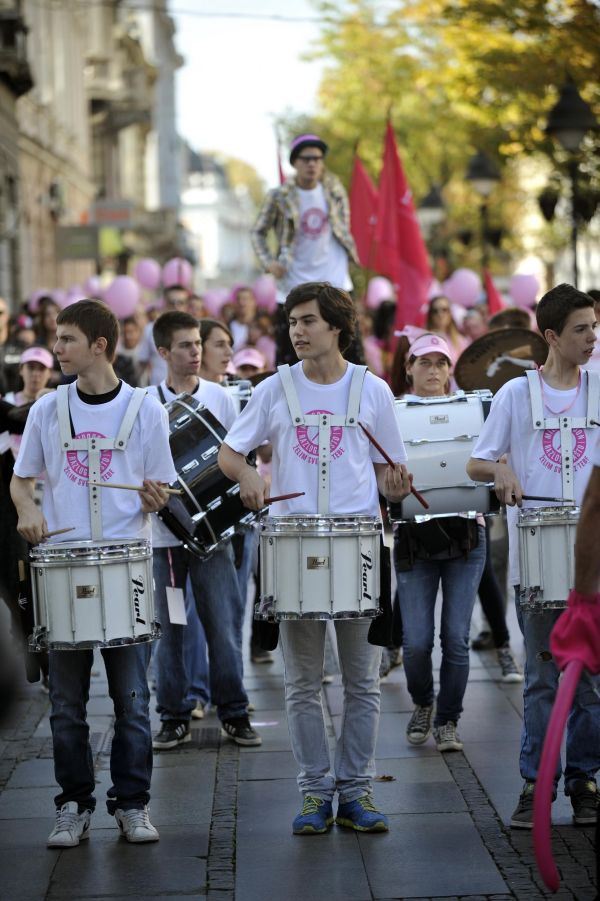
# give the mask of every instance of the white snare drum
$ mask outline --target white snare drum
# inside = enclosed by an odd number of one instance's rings
[[[29,642],[31,650],[49,649],[62,650],[117,646],[153,640],[160,636],[160,630],[154,620],[152,553],[150,542],[146,540],[113,539],[107,540],[41,544],[31,549],[32,587],[35,628]]]
[[[294,619],[342,619],[358,617],[375,617],[379,612],[380,584],[380,546],[382,527],[378,518],[365,515],[289,515],[267,518],[263,523],[260,538],[261,597],[255,615],[257,619],[283,620]]]
[[[408,458],[407,466],[414,478],[414,486],[429,503],[428,516],[473,511],[484,513],[496,511],[499,505],[488,484],[472,482],[466,474],[466,466],[489,409],[492,393],[486,390],[467,393],[460,391],[451,396],[427,398],[410,397],[395,400],[395,410]],[[389,504],[389,513],[391,522],[410,520],[426,512],[412,494],[398,504]]]
[[[252,383],[249,380],[242,379],[228,383],[223,386],[231,398],[238,414],[244,409],[251,397],[253,389]]]
[[[579,517],[579,509],[575,507],[540,507],[520,510],[517,522],[519,541],[520,589],[520,607],[531,612],[565,608],[569,592],[574,585],[574,573],[575,569],[574,554],[576,530]]]

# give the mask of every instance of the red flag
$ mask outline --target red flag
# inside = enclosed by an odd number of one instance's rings
[[[277,157],[278,169],[280,185],[283,185],[286,181],[286,177],[283,170],[281,160],[281,146],[278,136],[277,139]]]
[[[399,330],[406,324],[420,325],[422,321],[422,307],[427,304],[428,290],[432,277],[427,252],[420,230],[411,194],[398,151],[392,124],[388,122],[386,130],[382,170],[380,179],[378,211],[375,233],[376,250],[374,268],[380,273],[389,277],[395,285],[398,296],[395,325]]]
[[[488,312],[490,316],[504,309],[505,305],[496,287],[488,270],[484,268],[483,272],[484,278],[484,284],[487,297]]]
[[[375,227],[377,219],[378,192],[358,155],[355,155],[349,194],[351,222],[351,231],[355,241],[360,262],[362,266],[369,269],[373,268]]]

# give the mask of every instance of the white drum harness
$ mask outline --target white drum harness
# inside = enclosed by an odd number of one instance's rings
[[[561,414],[557,416],[545,418],[541,382],[541,374],[537,371],[530,370],[525,373],[528,380],[531,404],[532,424],[534,430],[556,429],[560,431],[561,444],[560,448],[562,479],[562,495],[564,500],[574,502],[574,475],[573,442],[572,430],[576,428],[587,429],[597,428],[600,393],[600,373],[584,370],[587,381],[587,409],[585,417],[572,417]]]
[[[86,451],[88,455],[88,471],[91,532],[92,540],[99,540],[103,538],[102,520],[101,489],[92,483],[101,481],[101,454],[103,450],[125,451],[136,419],[147,392],[144,388],[135,388],[122,421],[116,438],[92,436],[76,438],[69,407],[69,385],[62,385],[57,387],[57,411],[60,434],[61,448],[66,453],[70,451]]]
[[[306,415],[302,412],[297,392],[294,385],[289,365],[277,366],[292,421],[295,428],[302,426],[316,426],[318,430],[318,514],[328,514],[330,505],[330,455],[331,427],[357,428],[361,396],[365,376],[367,370],[367,366],[356,366],[352,374],[347,410],[345,415],[324,413]]]

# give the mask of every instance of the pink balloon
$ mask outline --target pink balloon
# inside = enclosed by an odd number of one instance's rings
[[[161,280],[161,268],[159,263],[153,259],[149,258],[143,258],[136,263],[134,269],[133,274],[135,278],[143,288],[150,290],[154,290],[159,287]]]
[[[482,283],[480,277],[472,270],[465,268],[461,268],[454,271],[450,277],[443,283],[443,292],[451,302],[455,303],[467,308],[472,307],[478,300],[482,293]]]
[[[396,301],[394,289],[390,281],[386,278],[380,276],[376,276],[369,281],[367,288],[365,299],[366,308],[373,310],[377,309],[384,300]]]
[[[105,301],[112,310],[119,320],[132,316],[135,311],[140,298],[140,288],[134,279],[128,276],[121,275],[116,277],[106,290],[104,296]]]
[[[176,257],[171,259],[163,266],[162,273],[162,278],[163,288],[168,288],[177,285],[187,288],[191,288],[192,282],[193,270],[191,264],[185,259]]]
[[[79,301],[89,299],[86,293],[78,286],[73,286],[66,294],[62,307],[64,308],[73,304]]]
[[[257,278],[252,287],[259,308],[263,309],[270,313],[274,312],[277,306],[277,287],[276,282],[273,276],[269,274],[263,274]]]
[[[32,314],[36,313],[39,307],[40,299],[44,297],[54,297],[54,292],[47,289],[40,289],[32,293],[27,302],[27,306],[30,313]]]
[[[531,309],[535,303],[540,286],[538,278],[533,274],[519,273],[511,276],[509,292],[516,306],[525,309]]]
[[[229,300],[230,293],[228,289],[219,287],[214,287],[203,292],[202,297],[205,309],[209,317],[218,318],[222,308]]]
[[[51,292],[51,296],[55,303],[61,308],[63,308],[68,305],[67,300],[68,296],[68,292],[61,289],[55,289]]]
[[[90,298],[102,298],[102,288],[100,276],[94,275],[86,279],[83,285],[84,293]]]

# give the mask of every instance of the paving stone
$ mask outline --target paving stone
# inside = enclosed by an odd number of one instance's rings
[[[7,784],[7,788],[11,789],[20,788],[47,787],[52,787],[56,788],[56,784],[54,774],[54,765],[52,759],[38,759],[27,760],[17,764]]]
[[[177,841],[165,846],[162,842],[137,845],[129,844],[123,838],[112,842],[94,842],[93,837],[78,848],[61,854],[53,874],[47,899],[73,898],[73,889],[76,885],[77,898],[86,898],[102,895],[106,896],[136,894],[142,897],[151,897],[158,894],[185,894],[194,892],[202,897],[206,887],[206,862],[198,856],[179,851]]]
[[[274,752],[264,751],[260,754],[240,754],[239,775],[240,780],[261,780],[284,779],[296,779],[298,768],[291,751]]]
[[[360,835],[359,840],[369,881],[375,897],[427,897],[440,894],[467,895],[478,893],[488,894],[506,891],[506,885],[478,835],[471,818],[467,813],[451,813],[443,816],[435,815],[390,816],[390,832],[382,835]]]
[[[44,848],[41,853],[30,854],[19,864],[19,852],[1,847],[0,852],[0,897],[6,901],[43,901],[46,895],[46,890],[56,864],[56,856]]]
[[[52,816],[55,809],[54,797],[58,792],[57,787],[39,787],[37,788],[24,788],[6,789],[0,796],[0,820],[25,819],[36,818],[49,812]]]

